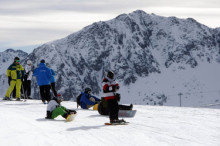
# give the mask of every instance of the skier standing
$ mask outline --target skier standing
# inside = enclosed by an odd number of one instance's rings
[[[46,104],[46,100],[49,104],[50,98],[50,79],[52,76],[51,70],[48,68],[47,68],[45,64],[45,60],[41,60],[41,62],[39,66],[39,67],[34,70],[33,76],[36,76],[37,77],[37,81],[39,88],[40,86],[40,91],[41,99],[44,104]]]
[[[22,65],[20,65],[20,60],[17,56],[16,58],[15,56],[13,64],[10,65],[7,70],[7,75],[10,81],[10,85],[5,95],[4,101],[5,100],[11,100],[10,97],[11,94],[15,86],[16,86],[16,100],[20,101],[20,93],[21,85],[22,81],[21,81],[24,75],[24,70]]]
[[[96,104],[101,100],[96,97],[92,95],[91,94],[91,90],[92,92],[91,88],[85,88],[84,92],[81,93],[81,95],[80,104],[81,108],[85,109],[89,109],[90,108]]]
[[[33,99],[29,96],[31,96],[31,82],[33,73],[32,62],[31,60],[28,60],[26,66],[25,64],[25,68],[24,83],[23,81],[24,85],[24,93],[22,93],[26,95],[24,96],[29,99]]]
[[[59,116],[60,115],[68,121],[70,119],[68,119],[71,114],[76,114],[76,111],[74,110],[67,109],[67,108],[61,105],[61,103],[63,100],[63,98],[61,94],[57,94],[57,97],[55,97],[48,103],[47,108],[47,114],[46,119],[53,119]]]
[[[50,85],[52,90],[55,97],[57,96],[57,92],[55,88],[55,75],[56,75],[53,69],[50,68],[49,63],[46,63],[46,66],[51,70],[52,76],[50,79]]]
[[[118,118],[118,114],[119,110],[118,101],[120,101],[120,94],[115,93],[119,90],[119,84],[115,81],[114,77],[114,73],[112,71],[108,71],[107,74],[107,75],[103,80],[102,82],[103,86],[103,96],[104,96],[103,100],[107,101],[108,106],[109,110],[109,113],[110,123],[115,124],[119,124],[125,122],[123,119],[119,120]]]

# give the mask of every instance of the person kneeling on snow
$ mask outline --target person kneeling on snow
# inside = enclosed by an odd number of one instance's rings
[[[55,97],[51,100],[50,101],[47,106],[47,115],[46,119],[53,119],[59,116],[60,115],[67,120],[68,120],[69,115],[74,114],[76,114],[76,111],[74,110],[67,109],[67,108],[61,105],[61,103],[63,100],[63,98],[61,94],[57,94],[57,97]]]
[[[81,108],[85,109],[89,109],[90,108],[96,104],[101,100],[96,97],[91,95],[91,90],[92,92],[91,88],[85,88],[85,91],[81,93],[81,95],[80,104]]]

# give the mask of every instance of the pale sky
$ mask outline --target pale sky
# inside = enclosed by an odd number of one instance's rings
[[[121,14],[124,13],[128,14],[136,10],[142,10],[149,14],[153,13],[157,15],[168,17],[173,16],[180,18],[193,18],[199,22],[212,28],[220,27],[220,0],[0,0],[0,52],[1,52],[9,48],[20,49],[30,53],[35,48],[47,42],[66,37],[66,36],[79,30],[86,26],[99,21],[104,21],[112,19]]]

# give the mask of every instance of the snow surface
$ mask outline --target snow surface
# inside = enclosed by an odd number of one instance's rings
[[[72,145],[81,146],[126,146],[220,146],[220,109],[196,108],[191,108],[158,106],[134,105],[134,107],[137,111],[135,118],[124,118],[131,123],[129,125],[105,126],[104,123],[108,121],[108,117],[99,115],[97,111],[76,109],[79,112],[76,118],[73,122],[67,122],[61,117],[59,117],[55,120],[48,120],[44,119],[46,112],[46,105],[42,104],[40,100],[28,100],[27,102],[9,101],[1,101],[0,104],[1,122],[0,127],[1,131],[0,138],[0,146],[64,146],[74,146]],[[65,101],[61,104],[71,109],[76,108],[76,102]]]

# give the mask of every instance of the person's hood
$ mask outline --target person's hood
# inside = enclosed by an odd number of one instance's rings
[[[38,66],[42,67],[46,67],[45,63],[40,63],[40,65]]]

